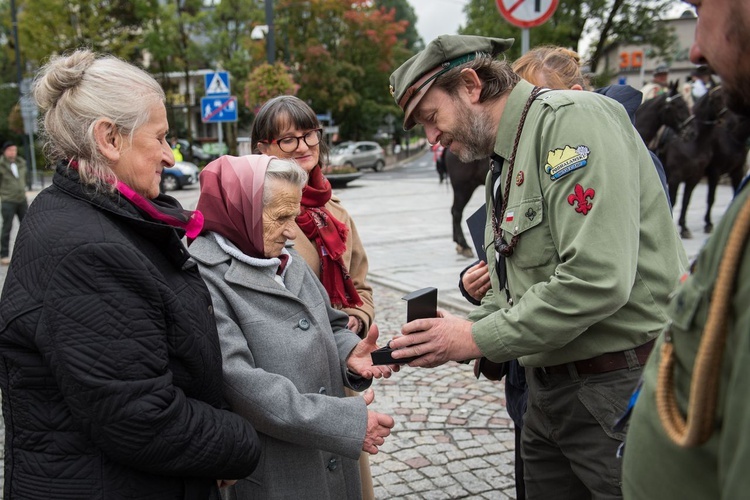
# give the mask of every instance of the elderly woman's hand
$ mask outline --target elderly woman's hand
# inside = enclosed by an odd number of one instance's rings
[[[368,420],[367,427],[362,449],[366,452],[372,454],[378,454],[378,448],[384,443],[386,437],[391,434],[391,429],[395,424],[394,419],[388,415],[368,410]],[[362,396],[365,399],[366,405],[370,405],[374,399],[374,391],[371,389],[367,389]]]
[[[347,367],[350,371],[355,373],[364,378],[389,378],[392,372],[399,371],[400,367],[397,365],[372,365],[371,352],[378,349],[377,340],[379,336],[379,330],[376,324],[373,323],[366,337],[358,343],[352,351],[347,359]]]

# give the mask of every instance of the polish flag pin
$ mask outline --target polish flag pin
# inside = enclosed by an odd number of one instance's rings
[[[506,222],[512,222],[514,219],[514,212],[512,211],[508,211],[510,212],[506,212],[505,219]]]

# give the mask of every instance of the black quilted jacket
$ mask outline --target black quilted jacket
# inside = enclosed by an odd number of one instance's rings
[[[221,356],[209,293],[174,228],[145,219],[127,200],[87,195],[78,182],[77,174],[60,168],[51,186],[37,196],[22,224],[0,301],[0,376],[6,432],[5,453],[5,499],[142,499],[217,498],[215,479],[243,478],[251,473],[259,458],[258,437],[249,422],[226,410],[222,399]]]

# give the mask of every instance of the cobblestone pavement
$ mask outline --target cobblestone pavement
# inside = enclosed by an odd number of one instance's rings
[[[374,381],[375,400],[370,406],[374,410],[390,414],[397,421],[393,431],[377,455],[370,456],[376,498],[433,499],[487,498],[496,499],[515,498],[514,475],[514,436],[512,423],[505,410],[504,392],[501,384],[474,377],[471,365],[451,363],[433,369],[404,367],[389,379]],[[398,332],[406,316],[405,302],[400,298],[403,293],[375,284],[376,321],[379,326],[383,343]]]

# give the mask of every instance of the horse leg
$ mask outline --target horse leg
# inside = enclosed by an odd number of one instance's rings
[[[680,234],[683,239],[688,239],[692,238],[692,233],[688,228],[686,224],[686,217],[689,203],[692,192],[695,186],[695,182],[691,181],[685,183],[680,218],[679,217]]]
[[[672,209],[673,209],[676,202],[677,194],[679,186],[680,183],[678,182],[673,181],[668,183],[668,186],[670,201]]]
[[[471,249],[468,245],[463,233],[461,225],[463,211],[468,202],[470,197],[459,193],[454,187],[454,201],[451,209],[453,228],[453,241],[457,244],[456,249],[457,253],[467,257],[473,257],[473,253]]]
[[[708,182],[707,207],[704,219],[705,224],[704,229],[704,233],[711,233],[713,229],[713,225],[711,221],[711,213],[712,207],[715,201],[715,194],[719,179],[719,175],[713,167],[709,166],[707,174]]]

